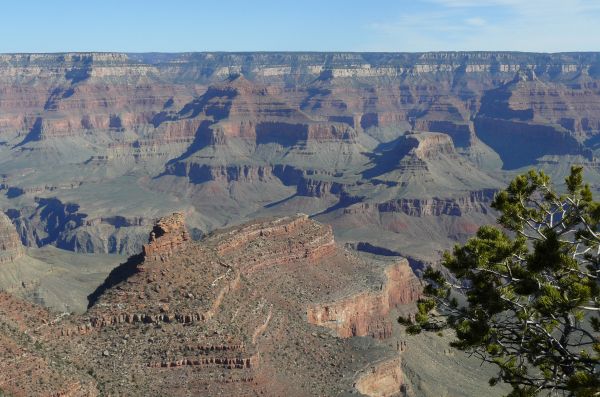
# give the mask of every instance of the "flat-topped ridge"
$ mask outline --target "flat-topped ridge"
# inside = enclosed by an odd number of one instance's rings
[[[433,159],[441,155],[456,155],[456,151],[453,144],[452,140],[449,135],[443,133],[425,132],[415,134],[408,134],[404,136],[404,141],[402,144],[410,148],[409,154],[414,154],[418,159],[425,160]]]

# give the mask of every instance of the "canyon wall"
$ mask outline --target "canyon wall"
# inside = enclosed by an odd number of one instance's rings
[[[456,217],[473,226],[488,222],[493,216],[489,203],[514,170],[548,166],[549,159],[562,165],[551,169],[556,180],[575,162],[584,164],[593,183],[600,182],[597,158],[600,121],[600,55],[596,53],[543,54],[502,52],[443,52],[435,53],[249,53],[126,54],[114,53],[20,54],[0,55],[0,192],[6,199],[4,211],[10,216],[25,246],[53,245],[74,251],[132,254],[139,252],[155,219],[174,211],[186,212],[195,235],[259,215],[306,212],[332,224],[337,235],[343,235],[351,224],[353,234],[381,237],[383,218],[422,229],[444,231],[435,237],[441,250],[464,237]],[[397,235],[388,248],[415,256],[423,236],[397,229]]]

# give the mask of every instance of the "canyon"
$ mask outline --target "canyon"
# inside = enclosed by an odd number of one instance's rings
[[[0,395],[159,395],[166,387],[175,395],[337,395],[398,396],[479,395],[490,373],[487,367],[446,347],[450,334],[414,338],[404,333],[397,316],[413,314],[422,288],[419,276],[426,265],[436,266],[442,252],[471,236],[480,225],[496,223],[492,198],[515,174],[541,167],[559,184],[572,164],[581,164],[595,194],[600,189],[600,53],[543,54],[502,52],[376,53],[256,53],[121,53],[0,54],[0,382]],[[485,394],[496,395],[504,389],[485,387]]]
[[[600,181],[596,157],[599,127],[600,57],[597,53],[536,54],[503,52],[444,52],[436,53],[250,53],[127,54],[121,53],[12,54],[0,55],[0,167],[3,210],[16,225],[21,240],[28,247],[52,246],[76,252],[134,254],[139,252],[155,219],[172,211],[185,211],[192,239],[219,228],[264,216],[283,215],[300,211],[333,226],[336,237],[350,243],[365,241],[429,262],[481,224],[493,222],[489,205],[495,191],[517,172],[533,167],[546,168],[558,181],[571,163],[583,163],[591,181]]]

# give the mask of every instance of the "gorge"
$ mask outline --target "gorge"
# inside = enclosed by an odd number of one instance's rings
[[[415,303],[422,293],[421,273],[426,265],[436,265],[442,252],[471,236],[479,226],[497,222],[490,202],[511,177],[534,167],[545,169],[558,184],[574,163],[582,165],[596,195],[600,187],[600,53],[435,52],[417,53],[216,52],[212,53],[73,53],[0,55],[0,362],[0,395],[157,395],[166,388],[176,395],[290,395],[333,395],[402,396],[477,395],[490,376],[489,368],[447,347],[450,333],[418,338],[406,335],[396,318],[415,314]],[[486,387],[485,394],[500,395],[504,389]]]

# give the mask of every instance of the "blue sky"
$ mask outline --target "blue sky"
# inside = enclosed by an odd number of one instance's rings
[[[129,52],[238,51],[396,51],[483,50],[508,50],[550,52],[569,51],[600,51],[600,0],[327,0],[222,0],[218,1],[150,0],[10,0],[0,2],[0,52],[124,51]]]

